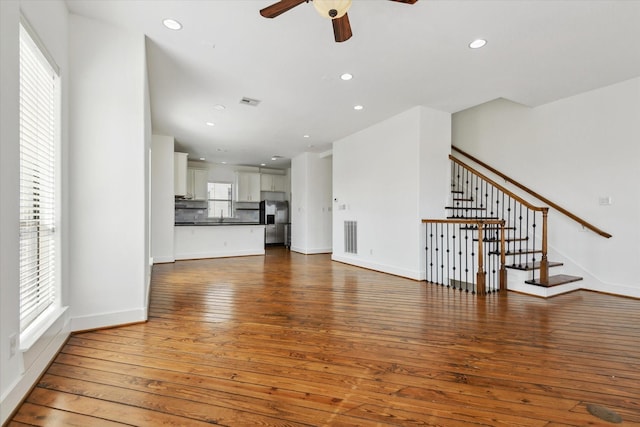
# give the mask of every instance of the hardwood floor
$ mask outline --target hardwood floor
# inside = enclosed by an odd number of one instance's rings
[[[273,247],[266,256],[188,261],[154,266],[149,322],[73,335],[11,421],[10,426],[35,425],[113,426],[117,425],[174,426],[224,425],[229,426],[370,426],[386,425],[491,426],[609,426],[614,425],[587,412],[587,404],[599,405],[622,416],[622,425],[640,425],[640,301],[581,291],[546,300],[513,293],[502,293],[481,297],[333,262],[328,255],[301,255]]]

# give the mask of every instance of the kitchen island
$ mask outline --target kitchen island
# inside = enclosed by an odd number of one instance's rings
[[[234,256],[265,255],[265,226],[253,223],[225,222],[213,222],[206,222],[176,223],[174,229],[174,248],[175,260],[228,257]]]

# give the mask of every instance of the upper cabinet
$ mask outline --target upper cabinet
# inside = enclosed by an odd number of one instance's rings
[[[261,176],[261,182],[260,186],[261,191],[286,192],[285,175],[279,175],[262,173]]]
[[[261,188],[260,179],[260,174],[252,172],[236,172],[236,184],[235,188],[236,192],[236,201],[243,202],[260,202],[260,192]]]
[[[206,200],[208,197],[208,169],[192,168],[188,168],[187,175],[187,193],[186,197],[191,199],[198,200]]]
[[[182,197],[187,197],[187,160],[188,154],[184,153],[174,152],[174,192],[175,196]]]

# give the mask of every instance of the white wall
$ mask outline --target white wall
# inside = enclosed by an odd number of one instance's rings
[[[332,252],[332,156],[314,153],[304,153],[292,159],[291,176],[291,194],[290,211],[291,233],[291,250],[305,254],[328,253]]]
[[[334,143],[333,154],[333,259],[360,266],[416,279],[424,278],[424,233],[421,219],[425,216],[434,216],[443,210],[446,201],[448,156],[450,143],[450,114],[423,107],[416,107],[396,116]],[[344,253],[344,230],[343,225],[345,220],[355,220],[358,224],[358,255]],[[444,179],[444,183],[420,182],[431,175]]]
[[[640,282],[635,268],[640,260],[640,227],[638,229],[640,214],[640,143],[640,77],[531,109],[505,100],[497,100],[455,114],[453,118],[453,144],[482,160],[613,236],[607,239],[583,230],[581,226],[558,213],[550,210],[549,221],[550,260],[560,260],[566,263],[566,273],[585,276],[583,287],[600,291],[640,297]],[[599,204],[600,197],[612,197],[613,205],[605,206]]]
[[[63,315],[24,353],[19,351],[11,357],[9,350],[9,337],[14,334],[19,337],[19,236],[18,232],[19,198],[19,53],[18,49],[20,12],[24,15],[43,43],[46,49],[60,68],[62,93],[61,141],[62,145],[62,164],[66,163],[68,136],[68,114],[67,91],[69,83],[68,74],[68,42],[66,5],[61,1],[46,2],[2,0],[0,4],[0,27],[2,31],[0,39],[0,176],[0,251],[0,423],[4,423],[15,407],[46,367],[68,335],[67,318]],[[65,193],[68,176],[63,169],[61,180],[63,197],[61,209],[62,219],[58,230],[62,233],[61,252],[61,292],[63,296],[62,304],[67,304],[68,285],[67,262],[67,242],[64,231],[68,229],[69,222],[65,215],[68,197]]]
[[[74,15],[69,15],[70,75],[71,84],[69,96],[70,116],[69,185],[71,199],[69,204],[70,232],[70,299],[72,330],[80,330],[146,320],[146,293],[149,277],[148,236],[148,162],[150,137],[147,133],[145,47],[144,36],[106,25],[97,21]]]
[[[154,263],[174,262],[174,220],[175,216],[174,195],[174,137],[153,134],[151,155],[151,254]]]

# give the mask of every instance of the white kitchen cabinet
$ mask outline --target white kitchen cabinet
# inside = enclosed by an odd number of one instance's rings
[[[236,172],[236,183],[235,187],[236,201],[243,202],[260,202],[260,174],[252,172]]]
[[[265,174],[264,172],[261,176],[261,191],[286,192],[285,183],[285,175]]]
[[[187,198],[198,200],[206,200],[208,197],[208,170],[206,169],[192,168],[188,168],[187,175]]]
[[[174,196],[185,197],[187,196],[187,168],[188,154],[186,153],[174,152]]]

